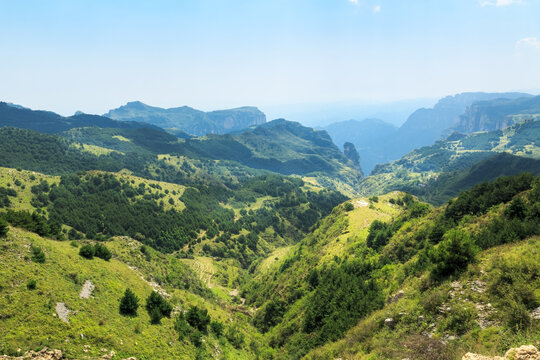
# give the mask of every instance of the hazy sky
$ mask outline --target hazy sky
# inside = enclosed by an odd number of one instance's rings
[[[91,113],[103,113],[132,99],[163,107],[188,105],[207,110],[244,105],[269,106],[284,104],[353,101],[363,102],[436,97],[466,91],[539,90],[540,83],[540,0],[252,0],[179,0],[175,1],[97,0],[0,0],[0,100],[67,114],[80,110]]]

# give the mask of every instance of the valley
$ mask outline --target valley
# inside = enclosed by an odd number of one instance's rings
[[[451,134],[429,146],[419,147],[393,162],[376,166],[369,176],[363,175],[361,149],[350,143],[340,150],[328,133],[282,119],[268,121],[226,134],[207,133],[198,137],[160,128],[142,116],[117,119],[83,114],[68,117],[0,104],[0,116],[0,353],[20,357],[28,350],[59,349],[65,358],[208,359],[403,359],[458,359],[470,350],[491,356],[525,344],[538,345],[540,287],[538,211],[540,188],[539,120],[529,97],[503,116],[508,122],[495,121],[497,129]]]

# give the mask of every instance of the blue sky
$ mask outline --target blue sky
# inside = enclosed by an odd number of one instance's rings
[[[496,91],[527,90],[538,93],[540,82],[540,0],[266,0],[180,0],[176,1],[98,0],[0,0],[0,100],[70,114],[77,110],[101,114],[132,99],[163,107],[188,105],[207,110],[247,105],[279,109],[280,105],[347,102],[368,103],[420,98],[433,98],[465,91]]]

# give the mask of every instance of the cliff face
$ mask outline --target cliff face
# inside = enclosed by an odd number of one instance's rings
[[[361,167],[360,160],[360,156],[355,147],[354,144],[350,143],[351,142],[346,142],[344,145],[344,153],[347,158],[352,161],[355,166],[355,167],[360,173],[363,178],[363,173]]]
[[[136,119],[141,122],[144,122],[161,127],[172,133],[182,131],[195,136],[203,136],[209,134],[223,134],[242,130],[252,126],[262,124],[266,122],[266,118],[265,114],[255,107],[243,107],[239,108],[206,112],[191,108],[186,106],[166,109],[162,108],[149,106],[138,101],[136,102],[130,102],[116,109],[111,110],[104,115],[112,119],[128,121]]]
[[[461,115],[454,129],[460,132],[467,133],[481,131],[490,131],[503,129],[516,123],[526,118],[540,113],[540,96],[534,97],[527,97],[515,99],[497,99],[489,101],[483,101],[475,103],[468,107],[463,115]]]

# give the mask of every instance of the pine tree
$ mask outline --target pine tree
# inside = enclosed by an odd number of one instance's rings
[[[5,237],[7,234],[9,230],[9,228],[7,222],[2,218],[0,218],[0,237]]]
[[[127,316],[136,316],[137,314],[137,310],[139,305],[138,303],[139,299],[138,298],[130,289],[126,289],[123,297],[121,298],[120,303],[119,310],[120,314]]]

